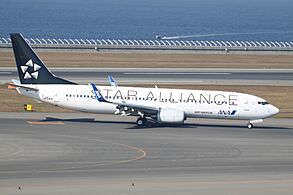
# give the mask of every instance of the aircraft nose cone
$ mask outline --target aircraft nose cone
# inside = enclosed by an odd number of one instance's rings
[[[275,115],[279,113],[279,109],[276,107],[272,105],[271,111],[273,115]]]

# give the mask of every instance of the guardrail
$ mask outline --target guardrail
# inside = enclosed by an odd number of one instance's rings
[[[34,47],[51,48],[79,48],[112,49],[153,49],[180,49],[178,50],[187,49],[206,49],[245,50],[273,50],[271,51],[280,50],[293,50],[293,42],[289,42],[285,41],[284,42],[266,41],[204,41],[182,40],[131,40],[119,39],[115,40],[111,39],[52,39],[36,38],[34,39],[30,38],[25,40]],[[0,38],[0,47],[11,47],[11,38]]]

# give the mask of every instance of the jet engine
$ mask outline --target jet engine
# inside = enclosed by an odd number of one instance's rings
[[[179,110],[167,108],[163,108],[158,112],[157,117],[158,122],[163,123],[183,123],[185,119],[185,117],[184,112]]]

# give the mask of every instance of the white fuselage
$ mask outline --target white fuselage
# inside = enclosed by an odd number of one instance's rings
[[[122,102],[133,103],[145,106],[150,106],[158,108],[169,108],[184,111],[185,117],[200,118],[229,119],[235,119],[252,120],[268,118],[278,113],[278,109],[261,98],[256,96],[242,93],[218,91],[198,90],[169,89],[159,88],[120,87],[103,86],[97,86],[105,99],[114,102]],[[74,110],[93,113],[114,114],[116,110],[117,105],[111,103],[99,102],[96,98],[90,85],[67,85],[55,84],[45,85],[40,84],[36,85],[23,85],[38,89],[37,91],[21,88],[17,88],[19,93],[47,103]]]

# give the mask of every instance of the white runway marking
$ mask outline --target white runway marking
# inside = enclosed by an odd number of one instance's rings
[[[128,75],[230,75],[233,73],[202,73],[186,72],[127,72],[123,74]]]
[[[0,72],[0,75],[8,75],[12,74],[12,72]]]

